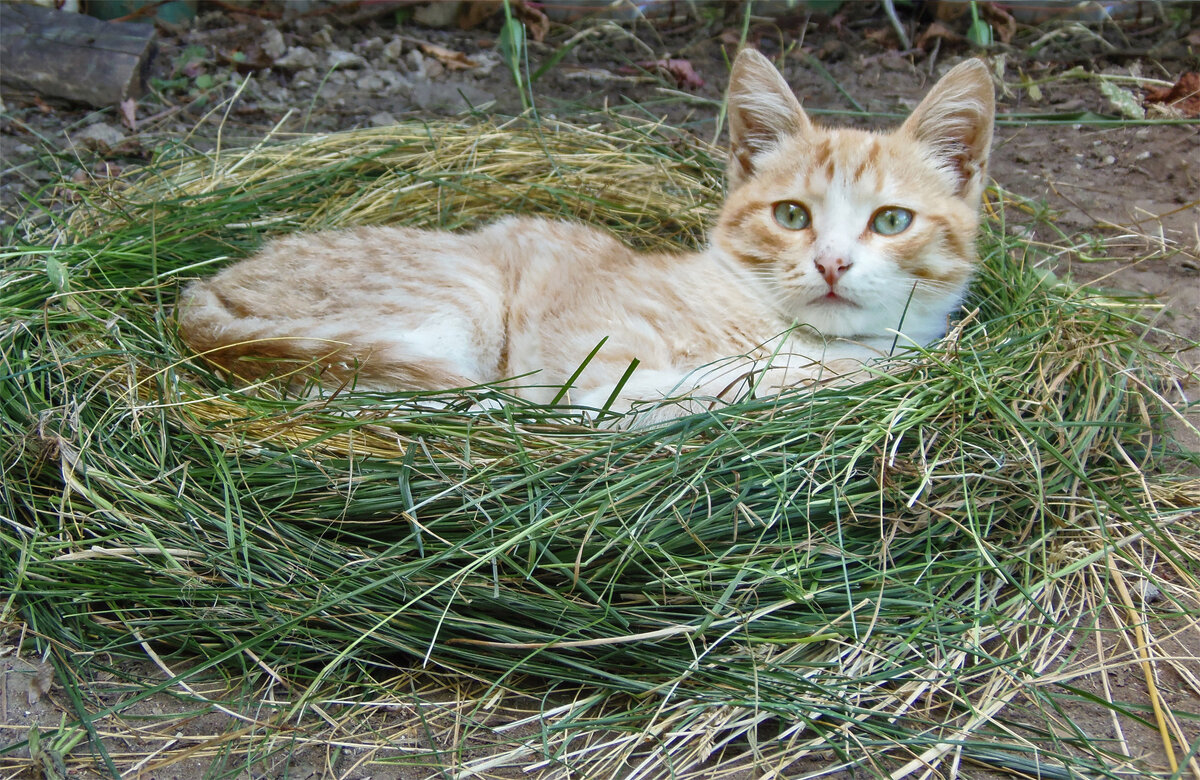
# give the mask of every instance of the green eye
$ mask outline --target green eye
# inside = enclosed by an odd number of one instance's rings
[[[774,217],[777,223],[788,230],[802,230],[808,228],[811,223],[811,217],[809,212],[803,204],[792,201],[783,201],[776,204],[774,208]]]
[[[872,218],[871,229],[878,234],[889,236],[901,233],[911,225],[914,215],[912,211],[898,207],[885,207],[878,210]]]

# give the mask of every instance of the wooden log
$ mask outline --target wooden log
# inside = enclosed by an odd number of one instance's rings
[[[36,92],[44,95],[82,102],[99,107],[113,105],[127,98],[134,98],[143,93],[148,67],[154,53],[154,27],[150,24],[106,22],[90,17],[32,5],[0,2],[0,83],[11,89]]]

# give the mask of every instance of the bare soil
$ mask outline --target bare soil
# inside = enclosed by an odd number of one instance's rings
[[[161,27],[155,93],[140,102],[133,130],[111,109],[94,111],[30,95],[6,94],[0,120],[0,230],[67,206],[51,184],[58,178],[101,178],[139,167],[165,145],[182,142],[199,149],[245,145],[267,137],[384,125],[408,118],[478,113],[512,115],[525,107],[501,52],[499,16],[470,28],[431,28],[364,5],[368,9],[274,19],[222,10],[206,13],[184,29]],[[1180,124],[1095,123],[1085,113],[1116,114],[1095,76],[1141,76],[1172,82],[1186,71],[1200,69],[1200,36],[1154,7],[1143,17],[1086,26],[1070,19],[1038,20],[986,53],[999,78],[999,114],[1041,114],[1041,122],[1000,124],[990,172],[1003,192],[1027,205],[1007,207],[1008,230],[1057,249],[1048,269],[1062,277],[1148,297],[1163,331],[1147,337],[1179,353],[1182,366],[1200,366],[1200,301],[1200,125]],[[534,73],[567,44],[571,49],[533,84],[533,104],[545,116],[588,118],[604,107],[681,124],[706,141],[719,137],[719,109],[730,57],[743,31],[736,3],[690,15],[633,23],[598,17],[551,26],[545,41],[528,40],[529,73]],[[807,109],[832,112],[829,122],[881,126],[890,120],[838,112],[901,115],[911,109],[938,76],[973,51],[962,38],[943,37],[906,52],[875,3],[853,5],[834,18],[803,12],[751,19],[747,40],[777,60]],[[204,777],[223,750],[253,738],[255,725],[210,708],[191,712],[166,691],[96,722],[111,755],[179,755],[169,766],[148,760],[156,779]],[[0,636],[0,746],[27,739],[34,724],[50,730],[74,712],[49,668],[16,649],[32,647],[16,625]],[[1081,633],[1062,681],[1101,698],[1116,687],[1124,700],[1146,703],[1145,679],[1124,633],[1097,628]],[[424,777],[428,772],[383,766],[352,742],[307,746],[290,756],[289,777]],[[1110,711],[1081,698],[1074,710],[1053,716],[1161,767],[1163,748],[1158,732],[1130,719],[1114,720]],[[1158,683],[1179,711],[1200,711],[1194,659],[1200,657],[1200,640],[1193,631],[1171,639],[1180,664],[1165,666]],[[84,777],[105,771],[84,751],[56,766],[61,746],[40,752],[39,766],[0,756],[0,776]],[[431,736],[394,735],[398,745],[439,739],[451,747],[458,737],[449,706]],[[687,72],[649,71],[644,63],[667,58],[685,59],[704,84],[680,84]],[[101,700],[115,705],[134,690],[116,676]],[[266,757],[258,769],[237,776],[281,777],[286,768]],[[1200,394],[1200,384],[1181,367],[1178,386],[1191,397]],[[928,30],[933,20],[904,18],[911,34]],[[1137,99],[1145,92],[1136,82],[1113,81]],[[1175,432],[1194,450],[1200,442],[1182,426]],[[387,714],[363,729],[387,732]],[[963,767],[962,777],[990,777],[986,771]],[[163,673],[153,667],[129,672],[152,677]],[[426,44],[465,55],[466,64]],[[961,36],[964,20],[945,22]]]

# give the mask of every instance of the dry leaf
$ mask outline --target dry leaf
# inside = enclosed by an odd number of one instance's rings
[[[502,0],[476,0],[478,1],[465,4],[459,15],[458,24],[461,29],[473,29],[481,24],[504,6]]]
[[[136,131],[137,127],[137,118],[136,120],[137,106],[136,101],[131,98],[123,99],[118,105],[118,108],[122,124],[132,131]]]
[[[49,694],[53,681],[53,667],[43,662],[35,665],[33,674],[29,681],[26,693],[29,705],[33,705]]]
[[[934,21],[920,34],[914,43],[915,47],[929,51],[938,40],[948,43],[955,43],[965,41],[964,36],[951,29],[940,21]]]
[[[866,39],[882,46],[893,46],[897,43],[893,28],[886,27],[884,28],[869,29],[864,31],[863,36]]]
[[[1171,88],[1147,88],[1144,99],[1144,103],[1158,103],[1179,110],[1186,118],[1200,118],[1200,72],[1184,72]]]
[[[477,67],[478,63],[468,57],[464,53],[446,48],[432,43],[423,42],[418,44],[422,53],[434,58],[449,70],[463,70]]]
[[[742,35],[741,30],[737,28],[729,27],[722,32],[719,37],[719,41],[724,45],[736,48],[742,44]]]
[[[963,17],[968,13],[969,9],[967,4],[957,0],[952,1],[948,0],[935,0],[931,3],[936,19],[940,21],[952,21]]]
[[[652,71],[657,71],[673,79],[678,87],[692,89],[703,87],[705,83],[703,79],[694,69],[689,60],[685,59],[662,59],[655,61],[641,61],[636,64],[637,68]],[[625,73],[637,73],[636,69],[631,67],[621,67],[618,72]]]
[[[526,26],[528,33],[537,42],[542,42],[549,31],[550,21],[544,12],[539,9],[528,4],[522,0],[518,0],[514,5],[514,10],[517,16]]]
[[[1004,44],[1011,43],[1016,31],[1016,21],[1012,14],[992,3],[982,3],[980,6],[984,20],[990,24],[996,37]]]
[[[530,5],[523,0],[514,0],[509,4],[512,15],[524,24],[530,37],[536,41],[543,41],[549,30],[550,22],[548,17],[539,9]],[[475,2],[465,3],[458,19],[458,24],[461,29],[472,29],[478,26],[495,14],[505,4],[500,0],[479,0]]]

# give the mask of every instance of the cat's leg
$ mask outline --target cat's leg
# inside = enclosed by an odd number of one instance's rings
[[[621,387],[610,384],[579,388],[571,397],[571,402],[584,410],[584,415],[595,420],[603,409],[615,416],[605,419],[601,423],[618,428],[639,428],[681,417],[711,411],[745,397],[751,388],[755,361],[745,357],[727,359],[693,370],[638,368]]]
[[[576,394],[572,399],[573,403],[583,408],[585,416],[595,419],[603,408],[616,415],[604,422],[609,426],[625,429],[646,427],[681,417],[715,410],[732,403],[752,398],[767,398],[791,389],[845,384],[863,380],[870,375],[866,367],[871,356],[877,356],[873,351],[864,350],[861,356],[836,358],[819,361],[806,354],[794,353],[779,354],[757,360],[746,357],[732,358],[714,363],[689,372],[666,370],[637,370],[617,392],[612,386],[591,387]]]

